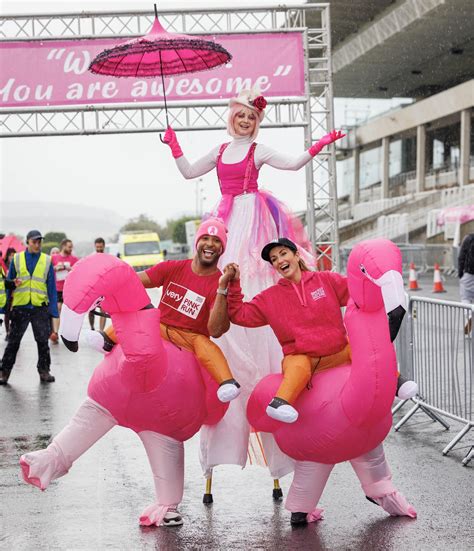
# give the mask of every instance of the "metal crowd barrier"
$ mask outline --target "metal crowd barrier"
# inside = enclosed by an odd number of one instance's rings
[[[473,367],[474,345],[471,323],[474,309],[472,305],[420,297],[410,297],[408,313],[395,343],[400,374],[404,377],[415,380],[419,387],[419,395],[415,398],[399,402],[393,410],[393,414],[411,401],[412,407],[394,427],[397,432],[416,412],[421,410],[434,420],[441,423],[448,431],[450,427],[444,418],[452,419],[465,425],[443,450],[443,455],[448,454],[453,448],[470,430],[474,426],[473,415]],[[472,447],[464,459],[462,464],[467,465],[473,456]]]

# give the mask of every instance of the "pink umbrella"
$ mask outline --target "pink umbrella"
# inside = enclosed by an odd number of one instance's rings
[[[151,30],[147,35],[126,42],[111,49],[105,50],[96,56],[88,68],[92,73],[119,77],[150,78],[161,76],[162,80],[167,125],[169,125],[164,79],[165,76],[196,72],[211,69],[227,63],[232,59],[231,54],[219,44],[212,41],[186,35],[168,33],[161,25],[157,16],[157,8],[155,3],[155,20]]]

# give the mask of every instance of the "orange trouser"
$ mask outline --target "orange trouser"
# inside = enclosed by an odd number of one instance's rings
[[[206,336],[186,329],[182,329],[160,323],[160,329],[161,337],[170,342],[193,353],[196,357],[201,366],[205,369],[218,384],[233,378],[233,377],[226,359],[220,348]],[[104,331],[112,341],[117,342],[117,338],[114,327],[110,326]]]
[[[314,373],[344,364],[351,361],[350,345],[348,343],[343,350],[333,355],[320,357],[315,357],[303,354],[298,354],[286,355],[282,362],[283,379],[275,396],[285,400],[292,405],[310,381]]]

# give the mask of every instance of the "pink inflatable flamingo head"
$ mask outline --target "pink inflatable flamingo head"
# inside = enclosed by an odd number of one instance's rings
[[[85,314],[100,304],[103,310],[110,314],[139,311],[150,304],[150,300],[146,291],[137,275],[129,265],[114,256],[104,253],[90,255],[76,263],[64,285],[64,301],[61,313],[61,337],[70,350],[77,351],[78,347],[77,343]]]
[[[349,291],[352,299],[357,307],[368,312],[372,312],[384,307],[389,319],[389,325],[391,340],[395,339],[406,311],[407,305],[406,295],[404,291],[402,275],[402,257],[399,248],[390,240],[381,238],[360,243],[353,249],[349,258],[347,269]]]

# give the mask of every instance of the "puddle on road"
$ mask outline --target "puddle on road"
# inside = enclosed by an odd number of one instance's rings
[[[0,468],[5,468],[15,466],[18,464],[19,457],[24,453],[45,448],[51,440],[52,436],[51,434],[40,434],[36,435],[22,435],[6,438],[0,438]]]

